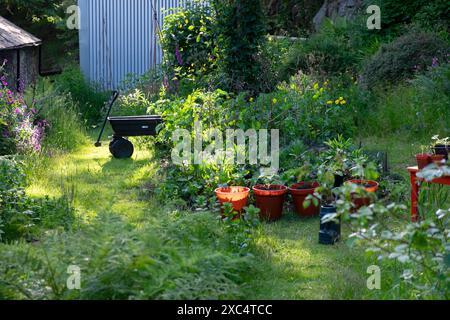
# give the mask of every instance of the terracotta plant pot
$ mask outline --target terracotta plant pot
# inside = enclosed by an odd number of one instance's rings
[[[282,216],[283,207],[285,198],[285,196],[288,191],[287,187],[280,185],[255,185],[253,189],[256,199],[256,205],[260,210],[260,215],[261,219],[271,221],[279,220]]]
[[[443,164],[444,163],[442,163],[445,158],[445,156],[441,154],[436,154],[431,156],[431,161],[437,165],[439,166]]]
[[[227,187],[217,188],[215,191],[217,198],[221,205],[221,210],[223,215],[223,211],[222,207],[224,203],[231,203],[234,209],[237,213],[241,213],[244,207],[247,205],[247,201],[249,196],[250,189],[246,187],[234,186],[232,187]]]
[[[431,164],[431,155],[429,154],[417,154],[416,157],[418,168],[420,170],[421,170],[430,164]]]
[[[379,183],[375,181],[369,180],[350,180],[346,182],[348,183],[352,183],[364,187],[365,191],[369,193],[373,193],[377,192],[379,187]],[[365,206],[369,206],[373,200],[369,197],[363,197],[356,195],[352,195],[352,199],[354,207],[354,211],[356,212],[357,211],[361,208]]]
[[[292,196],[294,204],[297,214],[301,217],[310,217],[318,215],[320,212],[320,200],[317,206],[311,201],[311,203],[306,209],[304,206],[305,199],[310,195],[314,195],[315,189],[319,187],[319,183],[317,182],[308,183],[304,182],[301,182],[290,186],[289,191]]]

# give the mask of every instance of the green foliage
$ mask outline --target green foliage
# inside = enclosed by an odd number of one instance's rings
[[[0,255],[2,262],[0,266],[0,298],[55,299],[229,299],[244,298],[242,292],[252,264],[251,259],[229,243],[219,221],[209,213],[188,214],[175,211],[146,222],[138,228],[123,221],[118,217],[103,215],[91,223],[71,232],[61,233],[56,232],[45,238],[39,246],[32,247],[22,244],[15,246],[0,246]],[[75,264],[81,268],[82,290],[67,290],[67,267]]]
[[[345,97],[339,96],[339,91],[333,88],[331,83],[327,81],[320,83],[310,77],[300,73],[290,78],[290,82],[284,82],[278,85],[277,90],[267,94],[262,94],[256,99],[251,98],[240,107],[240,125],[244,128],[257,128],[280,129],[280,144],[284,146],[295,140],[301,139],[305,144],[310,145],[320,143],[341,133],[346,136],[351,136],[354,129],[351,114],[351,101],[347,101]]]
[[[178,81],[182,80],[189,81],[196,81],[194,85],[199,86],[199,81],[206,75],[215,70],[218,53],[216,42],[213,31],[214,18],[210,13],[210,9],[206,6],[192,4],[185,9],[179,10],[165,17],[161,37],[161,43],[164,53],[164,67],[167,74],[169,84],[176,85]]]
[[[244,212],[240,215],[236,215],[231,204],[226,202],[223,206],[224,218],[223,220],[225,232],[231,237],[231,244],[242,250],[247,250],[255,234],[255,230],[260,224],[259,215],[260,209],[256,208],[252,205],[244,208]]]
[[[268,88],[261,88],[261,75],[263,72],[263,67],[261,53],[261,47],[264,45],[266,28],[263,11],[260,0],[248,0],[244,1],[230,0],[214,0],[213,3],[217,22],[216,29],[216,33],[219,49],[220,58],[218,62],[220,70],[224,77],[220,86],[232,92],[248,91],[259,92]]]
[[[449,46],[435,34],[415,31],[400,37],[387,45],[383,45],[379,51],[372,57],[369,60],[364,67],[361,76],[362,80],[361,84],[366,88],[372,89],[379,85],[389,85],[411,77],[417,72],[427,71],[436,61],[443,63],[447,62]]]
[[[409,138],[417,140],[417,137],[427,137],[428,140],[431,133],[447,137],[450,133],[447,119],[450,119],[450,111],[448,107],[450,103],[450,68],[448,63],[432,68],[423,75],[418,75],[408,84],[402,84],[389,90],[387,93],[383,91],[377,94],[374,100],[366,106],[366,110],[360,110],[360,126],[367,128],[365,131],[361,132],[362,135],[374,135],[379,136],[404,135]],[[372,121],[372,119],[377,119],[377,121]]]
[[[263,0],[263,5],[267,16],[269,33],[271,34],[295,36],[303,36],[309,34],[313,29],[313,18],[319,10],[322,4],[320,1],[312,0],[300,0],[302,1],[294,0]]]
[[[328,77],[347,72],[356,74],[361,60],[367,55],[375,51],[379,45],[379,39],[378,35],[368,31],[362,18],[359,17],[352,21],[348,21],[343,19],[338,19],[334,22],[331,20],[324,21],[319,32],[312,35],[307,39],[295,42],[284,58],[278,68],[282,78],[287,79],[287,77],[296,73],[300,70],[304,73],[318,75],[322,77]]]
[[[448,1],[444,0],[425,1],[415,0],[398,1],[394,0],[376,0],[367,2],[370,4],[379,5],[382,13],[382,29],[393,29],[397,28],[402,24],[414,22],[424,26],[432,26],[434,27],[440,24],[448,25],[449,10]]]
[[[59,42],[58,46],[59,48],[58,53],[66,52],[69,49],[76,49],[78,40],[78,31],[68,29],[66,23],[66,11],[69,6],[78,4],[76,0],[2,0],[2,5],[0,8],[0,15],[10,20],[40,38],[51,42],[55,40]]]
[[[22,238],[29,240],[33,240],[39,233],[38,225],[42,225],[48,228],[56,228],[58,227],[69,228],[74,219],[74,213],[69,204],[68,199],[52,200],[48,198],[42,199],[31,199],[25,193],[25,175],[20,163],[13,158],[4,157],[0,157],[0,241],[8,242]]]
[[[91,125],[96,124],[101,119],[102,109],[105,103],[109,98],[109,94],[103,91],[97,86],[95,84],[91,84],[87,82],[78,67],[68,67],[61,75],[57,77],[55,87],[62,93],[70,94],[71,98],[77,105],[79,113],[84,121]]]
[[[339,214],[343,215],[345,220],[351,222],[355,232],[351,237],[359,240],[369,246],[368,252],[378,256],[378,261],[389,267],[389,260],[397,261],[400,265],[400,272],[392,274],[393,282],[389,288],[384,290],[390,292],[391,296],[404,299],[441,299],[448,300],[450,296],[448,284],[450,280],[449,263],[448,229],[450,210],[440,210],[434,215],[417,223],[410,223],[400,228],[393,228],[386,223],[390,217],[402,216],[406,210],[406,206],[393,204],[386,206],[378,204],[362,208],[356,215],[348,216],[348,210],[351,201],[341,201],[338,208]],[[348,190],[347,199],[351,197]]]
[[[44,94],[37,97],[40,108],[40,114],[47,120],[49,124],[43,144],[44,149],[50,152],[61,151],[65,152],[73,150],[87,143],[86,130],[84,124],[80,119],[77,106],[71,99],[70,94],[59,94],[53,90],[47,90]]]

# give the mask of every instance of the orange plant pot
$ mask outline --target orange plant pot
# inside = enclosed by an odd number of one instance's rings
[[[305,208],[304,204],[307,197],[314,194],[316,188],[320,186],[318,182],[315,182],[308,184],[304,182],[301,182],[290,186],[289,191],[293,199],[294,206],[297,214],[301,217],[312,217],[318,215],[320,212],[320,200],[317,206],[312,202],[309,206]]]
[[[246,187],[235,186],[231,187],[227,187],[217,188],[215,191],[216,196],[221,205],[222,215],[223,213],[223,209],[222,207],[224,203],[231,203],[233,210],[237,212],[237,213],[241,213],[243,209],[247,204],[248,199],[250,191],[250,189]]]

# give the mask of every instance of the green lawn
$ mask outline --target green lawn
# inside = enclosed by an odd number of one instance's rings
[[[258,232],[256,240],[256,247],[252,249],[254,268],[246,277],[246,283],[241,285],[242,296],[251,299],[338,299],[371,297],[366,287],[366,269],[371,263],[365,258],[363,250],[349,247],[343,242],[335,246],[322,246],[318,244],[319,218],[301,219],[288,212],[280,222],[263,224]],[[141,222],[164,220],[173,208],[157,202],[151,195],[152,183],[157,183],[156,170],[158,165],[157,161],[148,150],[137,150],[132,160],[118,160],[111,158],[106,141],[103,146],[97,149],[92,145],[87,145],[70,154],[48,157],[33,164],[37,169],[27,192],[32,196],[39,197],[46,195],[58,197],[69,190],[73,193],[73,202],[83,223],[87,223],[96,216],[108,214],[117,216],[138,228]],[[200,239],[204,245],[208,247],[207,239]],[[350,232],[344,226],[344,236]]]

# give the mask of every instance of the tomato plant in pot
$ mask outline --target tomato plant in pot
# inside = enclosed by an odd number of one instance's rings
[[[295,210],[298,216],[303,217],[312,217],[318,215],[320,211],[320,199],[314,196],[316,189],[321,185],[316,181],[311,179],[313,167],[309,165],[306,165],[298,169],[297,181],[301,181],[290,186],[289,191],[292,197]],[[314,197],[311,199],[307,197],[310,195]],[[313,202],[312,199],[316,199]]]
[[[256,201],[256,207],[260,209],[260,217],[262,220],[273,221],[279,220],[282,216],[285,198],[285,196],[288,192],[288,188],[274,178],[274,174],[270,176],[262,175],[258,178],[264,182],[257,184],[253,187],[253,191],[255,195]]]
[[[339,136],[324,143],[328,148],[321,157],[321,161],[328,172],[332,172],[334,177],[333,186],[335,188],[342,186],[345,180],[351,177],[351,169],[354,165],[354,159],[360,158],[362,154],[361,150],[353,148],[353,141],[350,139],[346,139],[341,135],[337,135]]]
[[[352,179],[346,182],[346,183],[355,185],[356,187],[352,194],[353,212],[357,211],[361,208],[365,206],[369,206],[373,201],[375,194],[378,190],[379,184],[376,180],[379,176],[376,165],[372,162],[368,162],[366,158],[363,157],[356,160],[355,166],[352,169],[353,177],[360,179]]]

